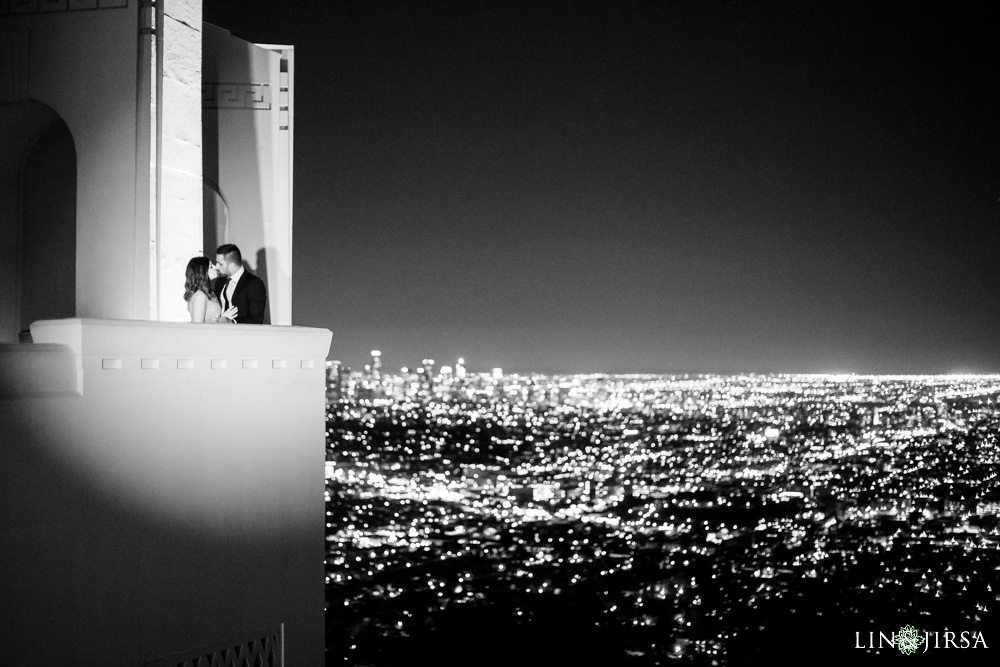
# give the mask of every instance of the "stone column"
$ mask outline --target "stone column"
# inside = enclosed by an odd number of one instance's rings
[[[157,117],[159,143],[155,250],[156,263],[153,269],[156,287],[156,306],[151,319],[163,321],[184,321],[189,318],[183,297],[185,268],[189,259],[203,252],[214,259],[214,249],[203,248],[201,67],[202,63],[202,4],[200,0],[160,0],[162,11],[158,13],[158,54],[160,63],[159,106]]]

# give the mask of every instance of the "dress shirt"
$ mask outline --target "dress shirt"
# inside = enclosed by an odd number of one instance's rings
[[[229,281],[224,288],[223,291],[230,307],[232,306],[232,299],[236,286],[244,272],[242,265],[236,273],[229,277]],[[245,315],[245,313],[238,313],[237,318],[241,315]]]

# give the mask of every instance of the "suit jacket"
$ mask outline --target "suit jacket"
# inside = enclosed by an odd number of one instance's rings
[[[263,324],[266,307],[266,289],[262,280],[245,269],[235,288],[230,305],[238,307],[237,323],[256,324]],[[221,276],[216,279],[215,290],[221,304],[223,300],[222,293],[226,283],[226,277]]]

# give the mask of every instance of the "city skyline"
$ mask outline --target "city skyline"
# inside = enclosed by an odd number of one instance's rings
[[[503,3],[496,5],[381,3],[281,4],[246,1],[206,3],[204,17],[242,38],[296,46],[296,131],[293,323],[333,330],[332,358],[361,369],[372,347],[385,350],[387,368],[463,356],[474,371],[634,373],[853,372],[862,374],[999,372],[1000,349],[995,345],[998,231],[997,47],[989,32],[995,10],[965,3],[922,14],[903,4],[838,3],[834,5],[657,3]]]

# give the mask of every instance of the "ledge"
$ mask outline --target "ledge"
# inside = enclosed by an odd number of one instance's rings
[[[289,326],[240,324],[236,325],[89,319],[44,320],[32,323],[30,327],[33,343],[66,345],[79,355],[153,356],[207,356],[214,355],[268,357],[321,357],[325,360],[333,334],[327,329]]]
[[[201,324],[76,318],[40,321],[30,324],[33,343],[0,345],[0,399],[45,396],[82,396],[87,385],[85,379],[103,371],[237,371],[325,371],[325,360],[332,338],[330,330],[290,326]]]
[[[23,397],[54,396],[82,396],[82,376],[79,356],[75,354],[68,346],[55,344],[1,344],[0,349],[0,399]]]

